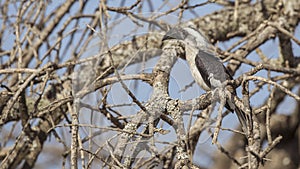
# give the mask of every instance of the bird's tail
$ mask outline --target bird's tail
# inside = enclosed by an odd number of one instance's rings
[[[236,96],[236,93],[233,87],[232,86],[228,86],[226,89],[230,92],[229,97],[226,102],[225,107],[232,112],[236,111],[235,112],[242,127],[243,132],[247,135],[248,135],[248,132],[251,131],[253,126],[251,112],[251,107],[250,110],[248,113],[246,112],[242,109],[236,105],[234,97]]]
[[[252,130],[253,124],[252,126],[253,122],[252,124],[252,118],[250,114],[245,112],[236,106],[235,107],[235,112],[242,127],[243,132],[247,134],[248,134],[248,132]],[[248,129],[249,127],[249,131]]]

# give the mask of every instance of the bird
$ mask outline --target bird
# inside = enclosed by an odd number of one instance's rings
[[[208,40],[201,31],[192,27],[178,27],[170,28],[162,38],[162,42],[165,43],[170,40],[176,40],[183,44],[185,53],[181,57],[187,60],[191,73],[194,79],[199,86],[206,91],[213,91],[218,88],[219,89],[225,89],[229,91],[232,96],[237,96],[236,91],[234,87],[229,85],[224,86],[224,82],[228,80],[232,80],[233,78],[227,69],[216,55],[215,48]],[[235,106],[232,100],[227,98],[225,103],[225,107],[230,111],[233,112],[235,111],[239,121],[241,123],[242,129],[247,134],[247,124],[251,125],[251,118],[241,109],[239,107]],[[250,128],[253,126],[249,126]]]

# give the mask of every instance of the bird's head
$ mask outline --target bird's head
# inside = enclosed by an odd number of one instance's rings
[[[191,27],[177,27],[169,30],[165,35],[162,40],[164,42],[168,40],[177,40],[182,41],[185,47],[185,51],[192,50],[200,50],[207,51],[211,50],[212,45],[211,44],[203,34],[199,31]]]

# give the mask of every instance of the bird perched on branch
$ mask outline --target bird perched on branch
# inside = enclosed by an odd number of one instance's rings
[[[192,74],[195,80],[200,87],[207,91],[213,90],[217,88],[221,90],[226,91],[233,96],[236,96],[236,92],[234,87],[223,83],[227,80],[232,80],[233,78],[220,60],[215,55],[215,51],[213,46],[205,37],[201,32],[191,27],[176,27],[168,31],[162,39],[164,43],[170,40],[178,40],[178,42],[183,44],[184,48],[185,54],[182,55],[184,60],[185,58],[189,65]],[[231,97],[226,99],[225,107],[232,112],[235,111],[245,133],[247,133],[247,120],[249,125],[252,125],[251,118],[242,110],[236,106],[233,101],[233,97]]]

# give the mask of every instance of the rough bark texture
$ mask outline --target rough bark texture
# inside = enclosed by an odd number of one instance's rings
[[[0,168],[51,168],[53,164],[48,164],[41,156],[46,154],[48,159],[58,160],[62,167],[71,168],[208,168],[284,168],[288,169],[299,168],[300,153],[299,148],[300,91],[299,87],[300,77],[299,41],[300,0],[263,0],[252,2],[248,0],[237,0],[233,2],[225,0],[219,0],[196,4],[184,0],[180,2],[139,0],[113,4],[109,1],[92,2],[84,1],[67,1],[63,3],[48,1],[26,1],[18,2],[5,0],[0,2],[1,9],[0,26],[0,157]],[[171,26],[192,26],[206,34],[210,41],[214,44],[231,41],[224,51],[216,47],[219,57],[228,62],[226,66],[232,75],[236,75],[236,79],[229,82],[242,87],[242,98],[235,98],[236,105],[242,108],[252,105],[253,129],[247,137],[234,129],[225,129],[234,133],[224,142],[218,141],[213,145],[219,150],[207,155],[206,163],[195,154],[202,149],[199,139],[205,132],[216,134],[215,129],[223,127],[216,124],[212,111],[218,99],[214,97],[214,91],[205,93],[192,99],[173,98],[169,95],[172,90],[171,81],[171,72],[179,57],[184,59],[185,52],[184,45],[175,40],[162,44],[162,37]],[[200,9],[211,4],[219,4],[221,9],[204,16],[198,16]],[[140,98],[147,89],[136,87],[142,83],[152,90],[144,100]],[[158,57],[151,70],[143,69],[148,60]],[[271,42],[273,51],[264,51],[266,42]],[[262,95],[258,104],[251,104],[256,95]],[[175,23],[164,18],[172,15],[177,17]],[[141,68],[133,73],[129,72],[130,66]],[[187,92],[191,86],[187,84],[180,92]],[[248,58],[249,54],[255,55],[258,59]],[[195,16],[184,22],[186,16]],[[144,15],[140,13],[152,11]],[[279,110],[279,105],[285,108]],[[244,71],[251,66],[251,70]],[[229,114],[225,112],[222,117]],[[140,90],[143,94],[137,94]]]

